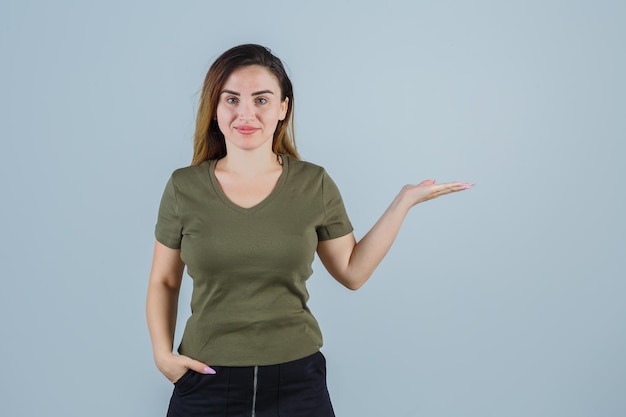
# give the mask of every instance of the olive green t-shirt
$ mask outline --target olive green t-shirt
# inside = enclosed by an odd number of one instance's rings
[[[282,174],[270,195],[256,206],[247,209],[236,205],[222,192],[214,173],[216,160],[176,170],[168,181],[161,201],[155,235],[158,241],[171,248],[181,250],[181,257],[193,282],[190,317],[187,322],[179,349],[180,353],[211,365],[232,366],[270,365],[303,358],[318,351],[322,345],[322,335],[317,322],[307,306],[308,294],[305,283],[312,273],[311,266],[318,242],[343,236],[351,232],[352,228],[336,185],[322,167],[284,155]]]

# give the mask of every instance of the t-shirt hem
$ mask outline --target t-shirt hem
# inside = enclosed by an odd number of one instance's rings
[[[283,364],[305,358],[320,351],[322,346],[321,345],[313,349],[303,349],[292,355],[286,355],[280,358],[262,358],[255,360],[243,360],[240,358],[229,358],[204,357],[201,355],[195,356],[181,347],[179,347],[178,352],[179,354],[191,357],[196,360],[209,364],[212,366],[239,367],[250,366],[269,366]]]

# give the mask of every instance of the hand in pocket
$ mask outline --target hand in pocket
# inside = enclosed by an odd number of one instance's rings
[[[203,363],[186,356],[171,353],[155,360],[156,365],[159,370],[170,382],[175,383],[190,369],[201,374],[216,374],[215,370]]]

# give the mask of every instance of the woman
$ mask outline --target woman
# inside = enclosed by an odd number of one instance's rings
[[[336,185],[322,168],[300,160],[293,139],[293,88],[281,62],[267,48],[257,45],[241,45],[224,52],[211,66],[205,80],[198,112],[192,166],[176,170],[166,185],[158,215],[154,256],[147,298],[147,316],[156,366],[175,385],[167,416],[249,416],[326,417],[334,415],[326,387],[325,360],[321,353],[322,334],[307,305],[308,295],[305,284],[310,275],[315,251],[330,274],[348,289],[360,289],[386,254],[410,208],[417,203],[472,187],[460,182],[437,184],[431,180],[403,187],[379,221],[357,244]],[[193,281],[192,310],[177,354],[172,352],[179,290],[185,265]]]

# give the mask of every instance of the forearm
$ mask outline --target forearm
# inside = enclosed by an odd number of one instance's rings
[[[151,282],[149,286],[146,307],[147,320],[155,359],[160,355],[168,353],[172,353],[175,328],[177,315],[179,288],[172,287],[160,282]]]
[[[401,192],[393,201],[376,223],[354,247],[351,254],[346,271],[346,277],[350,284],[349,288],[357,289],[363,285],[369,278],[389,251],[398,234],[403,222],[407,215],[411,206],[406,203]]]
[[[176,382],[189,368],[197,372],[207,374],[215,374],[214,370],[203,363],[183,355],[179,355],[172,352],[176,321],[181,278],[183,266],[177,253],[165,248],[157,243],[157,248],[149,285],[146,307],[147,320],[153,348],[154,360],[157,367],[171,382]],[[172,256],[167,263],[168,253]],[[164,265],[169,266],[163,269]]]

